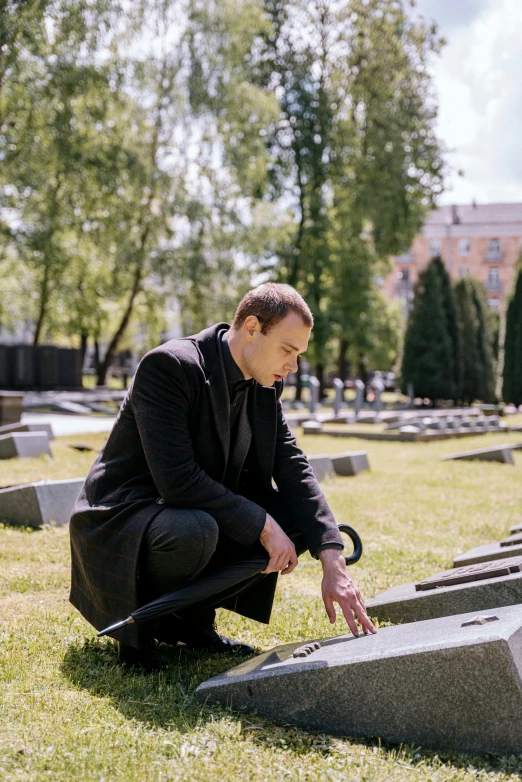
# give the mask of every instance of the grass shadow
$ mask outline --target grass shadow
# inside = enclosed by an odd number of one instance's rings
[[[455,751],[438,751],[424,749],[415,745],[397,745],[361,737],[341,738],[304,730],[276,720],[268,720],[253,713],[237,712],[208,702],[202,703],[197,700],[195,690],[202,681],[225,671],[247,658],[199,653],[180,647],[161,646],[161,653],[170,664],[166,671],[148,674],[130,671],[118,663],[116,645],[107,640],[101,641],[95,639],[69,646],[60,669],[76,687],[86,690],[95,697],[109,700],[126,718],[139,721],[148,727],[188,733],[219,719],[224,718],[238,722],[243,733],[249,734],[254,743],[264,748],[277,749],[299,756],[310,754],[321,755],[336,753],[344,755],[352,749],[382,753],[388,760],[425,772],[427,767],[436,771],[445,768],[454,772],[472,769],[479,774],[503,773],[517,779],[522,779],[522,757],[502,757],[494,755],[475,756]]]

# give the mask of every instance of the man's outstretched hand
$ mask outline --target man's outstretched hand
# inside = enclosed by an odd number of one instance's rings
[[[377,630],[367,615],[362,596],[359,590],[350,575],[346,567],[345,560],[340,551],[333,549],[325,549],[318,554],[323,568],[322,595],[327,614],[331,624],[336,621],[336,612],[334,606],[334,602],[338,603],[342,610],[347,623],[353,635],[358,637],[359,633],[355,619],[357,619],[364,633],[376,633]]]
[[[260,541],[268,553],[270,558],[267,568],[262,573],[267,574],[273,572],[279,572],[283,575],[291,573],[297,565],[298,561],[294,545],[277,522],[268,514],[267,514],[264,528],[260,536]]]

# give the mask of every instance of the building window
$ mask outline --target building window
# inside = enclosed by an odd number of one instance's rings
[[[499,277],[499,272],[498,268],[493,267],[488,270],[488,277],[486,287],[490,290],[501,290],[501,285]]]
[[[499,309],[499,300],[495,298],[488,298],[488,304],[491,310],[498,311]]]
[[[461,255],[465,255],[469,254],[470,250],[470,240],[466,238],[461,238],[463,239],[460,239],[458,244],[459,254]]]
[[[429,245],[429,249],[430,257],[434,258],[432,257],[440,256],[441,250],[441,244],[440,240],[430,240]]]
[[[459,267],[459,275],[460,277],[464,277],[468,275],[469,273],[469,269],[466,267]]]
[[[488,260],[500,260],[501,258],[500,246],[500,242],[499,238],[489,239],[489,243],[487,252],[487,256],[486,256]]]
[[[406,269],[403,269],[397,273],[398,278],[404,283],[407,283],[409,280],[409,269],[405,268]]]

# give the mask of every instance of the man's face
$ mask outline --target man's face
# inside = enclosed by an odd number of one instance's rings
[[[261,333],[261,325],[257,318],[250,316],[244,323],[246,342],[243,349],[243,360],[245,369],[260,385],[271,386],[276,382],[286,377],[289,373],[297,371],[297,357],[306,351],[311,331],[310,327],[306,326],[298,313],[291,312],[265,335]]]

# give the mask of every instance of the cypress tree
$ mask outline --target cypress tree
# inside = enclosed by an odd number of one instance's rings
[[[518,405],[522,404],[522,268],[519,268],[514,290],[508,305],[506,316],[506,328],[504,346],[503,396],[504,402]]]
[[[487,296],[483,284],[471,276],[470,281],[472,290],[474,307],[476,311],[478,328],[476,344],[481,370],[478,387],[478,398],[487,403],[492,403],[496,401],[495,388],[495,368],[494,345],[494,336],[492,332],[492,321],[487,302]]]
[[[416,395],[429,398],[434,402],[438,399],[456,399],[454,341],[448,321],[448,308],[445,302],[445,286],[436,258],[420,275],[415,287],[414,304],[407,324],[402,365],[402,380],[404,386],[413,382]],[[449,291],[455,312],[455,328],[458,328],[453,290],[450,285]]]
[[[443,304],[446,316],[446,323],[452,347],[452,364],[449,368],[453,383],[452,390],[448,398],[453,399],[457,399],[461,383],[462,373],[462,358],[461,341],[458,316],[453,285],[444,263],[438,255],[431,262],[439,277],[441,282],[443,300]]]
[[[494,370],[493,345],[490,323],[490,318],[483,286],[479,281],[471,277],[466,277],[455,284],[455,298],[457,306],[461,357],[459,396],[466,403],[471,404],[476,398],[488,403],[495,400],[494,389],[495,385]]]

